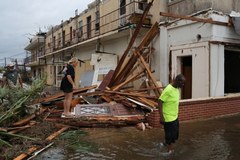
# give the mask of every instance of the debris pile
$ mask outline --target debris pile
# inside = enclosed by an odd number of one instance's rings
[[[75,98],[73,99],[72,104],[73,109],[72,110],[73,114],[66,120],[68,124],[80,126],[88,126],[109,125],[109,124],[114,125],[125,123],[126,124],[136,124],[145,121],[146,114],[153,111],[158,106],[157,100],[161,92],[162,88],[156,79],[151,68],[151,56],[154,52],[154,48],[150,46],[151,41],[158,35],[159,31],[158,24],[157,22],[151,27],[138,46],[134,48],[132,46],[141,29],[142,24],[151,5],[149,4],[142,16],[142,19],[135,29],[130,41],[117,66],[115,70],[110,70],[97,89],[96,85],[78,89],[73,92]],[[63,93],[59,93],[57,94],[46,98],[42,100],[42,104],[54,104],[58,106],[62,106],[62,101],[56,101],[63,98]],[[58,118],[49,117],[47,120],[60,122],[58,114]],[[93,93],[89,91],[94,89]]]

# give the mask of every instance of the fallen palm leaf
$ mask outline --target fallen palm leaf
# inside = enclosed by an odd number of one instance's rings
[[[12,145],[6,141],[5,141],[0,138],[0,145],[4,144],[10,147],[12,147]]]
[[[31,140],[36,140],[36,138],[32,138],[25,136],[23,136],[18,134],[14,134],[6,132],[0,132],[0,135],[10,136],[13,137],[17,137],[26,139]]]

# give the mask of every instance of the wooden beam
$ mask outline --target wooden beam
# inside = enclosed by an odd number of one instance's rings
[[[231,26],[231,23],[227,22],[229,23],[225,22],[215,21],[210,18],[206,19],[194,17],[182,15],[172,14],[174,13],[168,13],[160,12],[160,15],[163,16],[175,18],[185,19],[188,20],[200,22],[207,23],[215,24],[220,25],[227,26]]]
[[[121,89],[122,92],[128,92],[126,93],[133,92],[142,92],[147,91],[148,93],[149,90],[158,89],[162,90],[166,87],[146,87],[146,88],[132,89]]]
[[[147,33],[143,39],[138,47],[139,50],[141,50],[145,47],[147,47],[154,38],[159,32],[158,23],[156,22]]]
[[[21,131],[31,127],[37,124],[37,122],[32,122],[27,125],[20,127],[15,127],[16,129],[9,131],[8,132],[8,133],[15,134]]]
[[[48,141],[50,141],[59,135],[66,130],[70,128],[70,126],[66,126],[62,128],[56,132],[52,134],[48,137],[45,139]]]
[[[146,61],[144,59],[140,54],[138,51],[134,51],[134,54],[138,56],[139,56],[140,60],[147,72],[152,81],[154,86],[157,87],[159,87],[157,83],[157,81],[153,74],[152,75],[150,68],[149,70],[149,66],[148,66]],[[155,91],[156,96],[159,96],[161,92],[160,89],[154,89],[154,93]]]
[[[61,97],[64,97],[64,93],[62,92],[61,92],[54,94],[54,95],[47,97],[41,100],[43,101],[40,102],[48,102],[53,101]],[[97,85],[92,85],[94,86],[89,86],[82,88],[78,88],[80,89],[73,90],[73,95],[79,94],[83,92],[85,92],[89,90],[93,89],[97,87]]]
[[[130,73],[132,73],[131,69],[132,69],[138,59],[135,55],[132,55],[129,60],[128,62],[118,74],[115,78],[114,85],[118,85],[121,82],[125,80]],[[141,54],[145,48],[143,47],[147,47],[154,38],[159,32],[158,24],[157,21],[145,35],[140,44],[136,49],[136,50],[141,51]],[[147,54],[143,57],[147,58],[147,55],[148,55],[152,52],[150,51],[143,54]],[[112,85],[113,87],[113,84]]]
[[[34,119],[36,116],[37,115],[33,114],[29,116],[13,124],[13,126],[19,126],[27,124],[30,120]],[[38,114],[41,114],[47,110],[47,108],[40,108],[40,113]]]
[[[116,75],[117,76],[119,72],[122,67],[122,65],[131,48],[132,48],[133,43],[134,45],[135,40],[137,37],[139,33],[145,19],[146,18],[149,11],[152,5],[154,0],[153,0],[149,3],[148,4],[143,13],[140,21],[137,25],[137,26],[132,36],[128,45],[119,62],[116,68],[112,78],[109,84],[109,87],[112,87],[113,84],[116,79]]]
[[[110,98],[109,96],[103,95],[100,97],[105,100],[105,101],[109,103],[113,100],[111,98],[113,97]]]
[[[145,72],[144,71],[143,69],[142,71],[141,71],[138,73],[132,76],[126,80],[122,83],[112,88],[114,89],[111,90],[115,91],[118,90],[125,85],[130,82],[131,82]]]
[[[115,94],[129,96],[146,97],[144,98],[158,98],[158,96],[156,97],[157,96],[152,96],[143,94],[135,93],[126,93],[114,91],[108,91],[106,90],[103,92],[108,93]]]

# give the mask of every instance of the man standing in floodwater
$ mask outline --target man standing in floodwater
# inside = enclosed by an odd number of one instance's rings
[[[161,146],[167,146],[168,151],[167,151],[166,155],[170,155],[175,152],[174,151],[174,146],[173,146],[176,140],[178,140],[179,132],[179,123],[178,118],[179,108],[180,90],[184,85],[185,81],[185,77],[181,74],[180,74],[175,77],[175,78],[172,83],[168,84],[161,94],[159,98],[159,108],[161,125],[162,124],[164,125],[165,139],[165,143],[161,143]]]

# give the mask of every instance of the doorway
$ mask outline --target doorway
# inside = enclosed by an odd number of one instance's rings
[[[240,56],[239,51],[227,50],[225,50],[224,57],[225,60],[224,65],[224,85],[224,93],[235,93],[240,92],[240,75],[235,71],[239,69],[240,67]]]
[[[184,56],[186,57],[181,57],[180,62],[181,60],[181,73],[185,76],[186,80],[186,82],[183,88],[182,89],[181,95],[181,99],[191,99],[192,97],[192,56]]]

